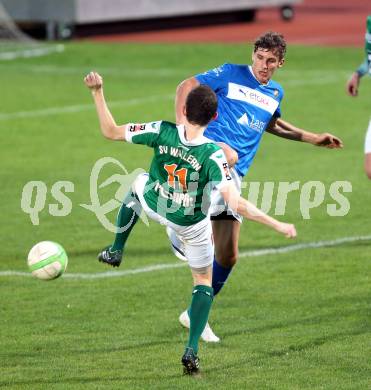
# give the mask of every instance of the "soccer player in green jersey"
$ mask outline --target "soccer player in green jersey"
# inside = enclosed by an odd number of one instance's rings
[[[155,150],[149,173],[139,175],[135,181],[119,212],[117,223],[117,227],[127,227],[116,234],[115,243],[100,253],[100,261],[116,266],[120,264],[122,256],[122,250],[115,250],[115,244],[122,248],[141,210],[155,221],[172,228],[184,245],[185,255],[191,269],[194,285],[189,313],[190,321],[190,335],[182,359],[185,373],[192,375],[199,371],[198,345],[199,339],[206,324],[213,299],[212,276],[212,265],[214,253],[211,224],[208,213],[211,191],[216,188],[222,193],[226,202],[239,213],[245,217],[268,226],[290,238],[297,236],[294,225],[280,222],[266,215],[251,203],[241,197],[233,184],[225,156],[221,148],[203,135],[206,125],[217,116],[217,96],[208,86],[200,86],[192,90],[187,97],[184,109],[185,124],[177,126],[173,123],[162,121],[140,124],[127,123],[121,126],[117,125],[108,108],[103,93],[103,80],[99,74],[92,72],[85,77],[85,83],[91,91],[96,107],[103,135],[109,139],[147,145]]]
[[[367,74],[371,76],[371,15],[369,15],[367,19],[367,28],[365,38],[365,59],[355,72],[351,76],[346,85],[346,90],[349,95],[354,97],[358,96],[358,90],[361,78]],[[370,119],[366,135],[365,142],[365,159],[364,166],[366,174],[370,180],[371,178],[371,119]]]

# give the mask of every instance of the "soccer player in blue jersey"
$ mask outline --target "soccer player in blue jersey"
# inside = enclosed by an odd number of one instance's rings
[[[358,96],[358,90],[361,78],[366,74],[371,75],[371,15],[369,15],[367,19],[367,29],[365,37],[365,59],[355,72],[351,76],[346,85],[346,89],[349,95],[354,97]],[[370,118],[368,129],[366,134],[365,143],[365,157],[364,166],[365,172],[369,179],[371,179],[371,120]]]
[[[284,95],[282,86],[271,79],[275,71],[283,66],[286,49],[286,43],[282,35],[269,31],[257,39],[254,45],[251,66],[232,64],[228,63],[185,80],[178,86],[176,94],[176,123],[184,123],[185,118],[182,109],[189,91],[201,84],[205,84],[214,90],[218,98],[218,118],[209,124],[205,132],[205,136],[219,143],[225,143],[234,149],[238,155],[238,160],[231,171],[235,185],[240,191],[242,178],[246,175],[258,149],[262,136],[266,132],[285,138],[331,148],[343,147],[340,139],[328,133],[318,134],[301,129],[281,119],[281,113],[280,104]],[[216,194],[213,200],[213,207],[211,216],[215,247],[215,256],[213,266],[213,287],[215,296],[221,290],[238,258],[238,242],[240,230],[241,217],[227,206],[221,197]],[[219,339],[207,324],[201,337],[206,341],[217,342]],[[180,243],[173,239],[173,233],[168,228],[168,234],[177,255],[181,257],[176,249],[182,250]],[[179,320],[184,326],[189,327],[189,319],[187,310],[180,315]],[[226,154],[228,159],[228,150],[224,150]]]

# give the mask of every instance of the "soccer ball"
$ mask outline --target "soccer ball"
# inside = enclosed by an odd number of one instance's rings
[[[42,241],[33,246],[28,255],[28,266],[33,276],[39,279],[46,280],[50,280],[55,279],[62,275],[65,271],[68,263],[68,258],[66,253],[62,246],[57,243],[49,241]]]

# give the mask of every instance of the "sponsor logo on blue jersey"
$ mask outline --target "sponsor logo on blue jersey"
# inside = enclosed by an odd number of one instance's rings
[[[224,142],[233,148],[238,154],[239,159],[235,167],[238,174],[244,176],[247,172],[257,151],[262,136],[272,118],[280,116],[280,105],[283,95],[282,87],[277,83],[271,80],[265,85],[260,84],[255,77],[250,67],[242,65],[225,64],[195,77],[202,84],[206,84],[216,92],[218,99],[218,118],[210,123],[205,132],[206,137],[218,142]]]
[[[244,113],[241,117],[237,122],[243,125],[245,125],[249,127],[251,129],[258,132],[259,133],[263,133],[264,130],[266,126],[266,122],[260,120],[255,118],[253,114],[249,120],[247,113]]]
[[[228,91],[227,98],[243,101],[247,103],[269,112],[271,115],[275,112],[279,104],[279,102],[266,94],[246,86],[241,85],[233,83],[228,83]]]

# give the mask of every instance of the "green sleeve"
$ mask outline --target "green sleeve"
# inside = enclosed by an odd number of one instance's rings
[[[146,123],[140,124],[133,124],[131,123],[127,125],[126,130],[125,138],[127,142],[146,145],[150,147],[154,147],[157,145],[157,141],[161,130],[161,126],[162,122],[160,120],[155,122]]]
[[[231,181],[232,181],[232,177],[229,168],[224,152],[220,149],[212,154],[209,159],[208,164],[208,168],[209,182],[211,182],[213,188],[220,189],[226,185]]]

